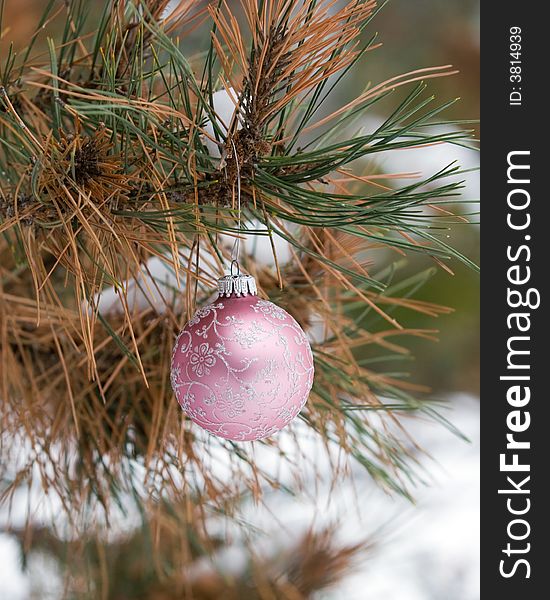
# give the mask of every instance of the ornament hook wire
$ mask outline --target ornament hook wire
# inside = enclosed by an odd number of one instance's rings
[[[240,267],[239,263],[237,259],[233,259],[231,262],[230,271],[231,276],[233,277],[237,277],[241,275]],[[234,267],[236,271],[236,273],[234,273]]]

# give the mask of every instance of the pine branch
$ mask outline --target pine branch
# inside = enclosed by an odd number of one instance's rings
[[[17,54],[2,39],[0,103],[0,256],[1,398],[6,431],[37,450],[36,465],[46,488],[56,490],[69,511],[95,501],[108,510],[126,494],[177,494],[182,486],[225,511],[233,495],[278,483],[255,465],[251,449],[203,439],[184,418],[170,393],[168,368],[173,337],[197,305],[207,301],[237,235],[288,242],[291,260],[283,265],[274,252],[274,269],[258,263],[252,251],[243,258],[243,268],[258,276],[261,293],[285,306],[311,333],[320,320],[323,330],[314,347],[317,379],[302,420],[330,446],[338,445],[385,487],[409,496],[417,452],[396,433],[400,415],[429,410],[426,391],[408,382],[394,361],[407,357],[406,336],[433,338],[435,331],[406,326],[414,311],[436,317],[448,310],[410,298],[429,274],[398,282],[398,264],[380,272],[372,258],[383,248],[400,257],[411,252],[426,254],[444,269],[454,259],[475,266],[446,242],[446,231],[461,218],[450,213],[461,189],[458,165],[399,184],[404,174],[384,173],[375,162],[380,153],[440,144],[471,144],[471,131],[452,129],[442,115],[451,106],[425,95],[426,80],[454,73],[450,67],[420,69],[375,85],[321,119],[318,114],[344,76],[377,47],[374,37],[360,41],[377,10],[375,2],[241,1],[240,7],[184,1],[166,18],[166,0],[104,2],[94,15],[84,1],[50,2],[29,45]],[[211,476],[211,459],[217,451],[231,457],[236,475],[231,484]],[[370,109],[396,102],[382,124],[372,131],[354,129]],[[192,57],[185,50],[186,35],[200,27],[210,28],[209,46]],[[34,476],[28,456],[2,493],[5,500]],[[214,91],[226,89],[236,105],[226,124],[215,106]],[[143,274],[153,258],[174,276],[171,287]],[[141,284],[144,299],[160,296],[160,304],[135,307],[130,290]],[[242,178],[243,225],[239,230],[236,209],[236,174]],[[118,313],[103,312],[100,298],[110,292],[118,298]],[[140,491],[132,472],[144,464],[146,485]],[[196,477],[166,475],[188,464]]]

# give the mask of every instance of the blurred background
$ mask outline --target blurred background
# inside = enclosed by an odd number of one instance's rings
[[[356,600],[476,600],[479,596],[479,416],[479,275],[455,261],[452,275],[440,271],[418,293],[418,297],[453,308],[455,312],[438,317],[439,343],[420,340],[410,346],[416,360],[409,366],[415,381],[431,386],[434,398],[447,402],[446,417],[469,439],[469,443],[437,424],[420,421],[411,424],[412,435],[428,453],[423,462],[426,486],[416,490],[417,505],[383,495],[362,473],[356,473],[352,481],[334,490],[329,483],[317,485],[315,492],[298,499],[274,492],[266,510],[251,503],[243,508],[251,529],[263,532],[253,538],[255,551],[268,557],[277,555],[287,539],[296,539],[314,523],[334,528],[339,542],[347,544],[368,537],[373,541],[362,557],[337,584],[311,597]],[[368,33],[378,30],[383,46],[370,55],[348,79],[335,103],[360,93],[368,81],[378,82],[403,72],[427,66],[453,64],[460,72],[457,76],[432,80],[429,87],[441,101],[457,97],[462,99],[450,110],[449,119],[479,119],[479,0],[391,0],[376,18]],[[7,524],[5,509],[0,510],[0,596],[7,600],[63,597],[63,582],[57,561],[46,550],[22,560],[20,539],[8,530],[24,522],[30,504],[23,498]],[[466,170],[463,200],[468,203],[468,212],[477,212],[479,197],[478,153],[451,146],[399,152],[381,159],[381,166],[389,171],[416,171],[429,175],[457,159]],[[4,10],[4,34],[22,48],[35,29],[47,0],[6,0]],[[452,229],[450,242],[477,263],[479,259],[479,226],[465,225]],[[243,569],[249,540],[237,540],[232,550],[220,555],[215,569],[231,574]],[[113,598],[175,598],[180,596],[144,595],[129,584]],[[406,269],[413,273],[430,266],[424,257],[410,257]],[[204,32],[198,31],[184,43],[195,51],[205,44]],[[410,327],[433,327],[433,322],[417,314]],[[55,503],[39,513],[44,523],[56,513]],[[120,529],[132,525],[131,517]],[[370,116],[375,122],[384,114]],[[223,532],[228,525],[216,524]],[[131,578],[126,570],[119,576]],[[284,513],[284,526],[278,519]]]

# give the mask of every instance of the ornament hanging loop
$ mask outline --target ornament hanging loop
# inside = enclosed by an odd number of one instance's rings
[[[238,228],[231,252],[231,260],[229,274],[223,277],[218,280],[218,290],[221,297],[238,297],[253,296],[257,295],[257,285],[253,276],[242,274],[239,261],[242,223],[241,198],[241,183],[240,168],[238,160],[237,151],[234,141],[230,139],[233,149],[233,154],[236,162],[237,178],[237,216]]]
[[[242,225],[241,196],[241,178],[239,161],[236,146],[233,139],[230,140],[233,148],[233,156],[235,161],[237,173],[237,210],[238,232],[237,237],[235,238],[231,254],[232,261],[231,264],[231,273],[233,276],[233,270],[234,262],[237,266],[238,270],[237,275],[240,275],[239,259],[240,253],[240,240]]]

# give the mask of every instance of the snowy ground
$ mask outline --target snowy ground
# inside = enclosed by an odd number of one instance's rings
[[[453,399],[453,409],[449,419],[470,439],[469,445],[438,426],[422,424],[412,428],[416,439],[431,455],[434,461],[428,461],[427,467],[433,479],[429,486],[418,490],[416,506],[410,506],[404,501],[396,501],[373,494],[375,513],[382,523],[387,523],[384,535],[377,537],[383,541],[357,575],[347,579],[342,587],[325,598],[344,598],[350,600],[475,600],[479,598],[480,557],[479,540],[480,515],[479,510],[480,477],[479,460],[480,441],[479,418],[479,401],[466,396],[458,396]],[[372,528],[372,510],[366,505],[363,517]],[[354,523],[349,523],[351,534]]]
[[[408,428],[430,456],[424,462],[431,481],[416,491],[417,505],[383,495],[366,477],[357,476],[353,486],[346,482],[331,491],[321,486],[313,498],[292,499],[276,494],[268,502],[268,510],[252,506],[245,508],[245,517],[251,525],[257,526],[265,531],[265,551],[315,523],[318,527],[330,523],[337,523],[340,539],[344,542],[358,541],[370,537],[375,541],[374,549],[349,577],[335,590],[321,594],[319,600],[464,600],[477,600],[479,596],[479,402],[467,396],[456,396],[452,402],[451,421],[472,440],[468,444],[438,425],[419,421]],[[45,558],[35,557],[28,573],[21,571],[17,543],[7,535],[0,535],[0,598],[8,600],[53,599],[61,598],[61,580],[56,566]],[[227,571],[237,571],[244,566],[244,557],[238,548],[218,556],[217,567]],[[258,551],[262,551],[262,538],[258,542]],[[276,519],[283,514],[284,520]]]

